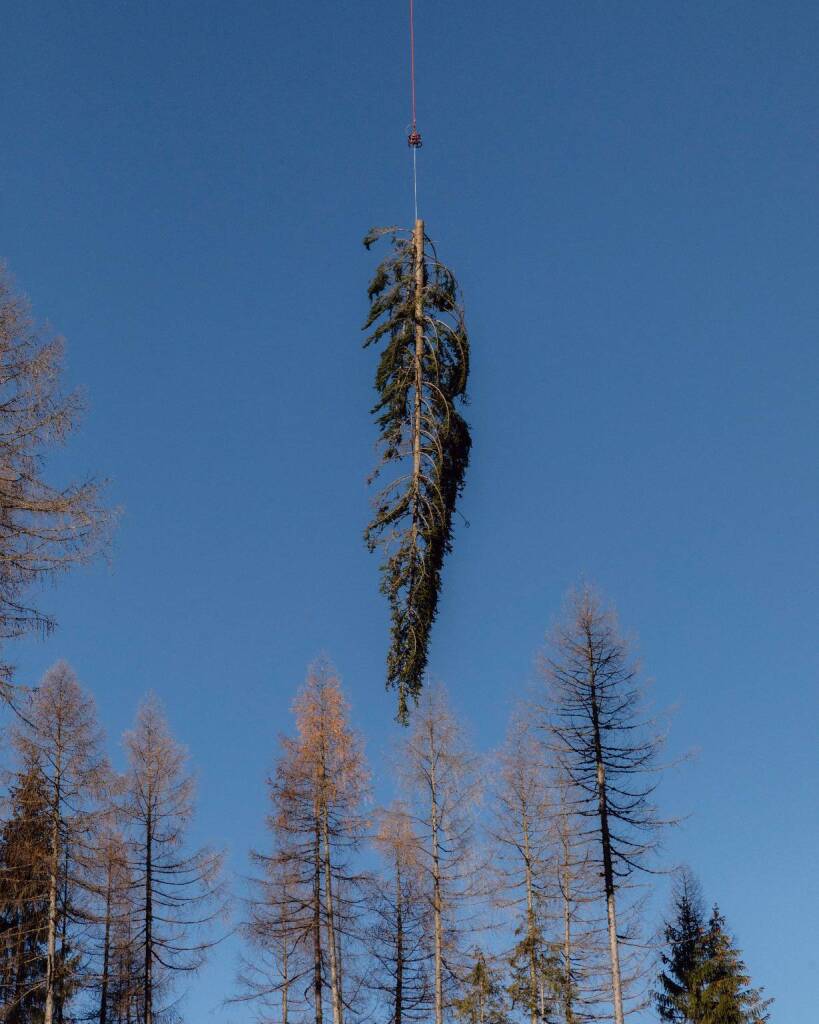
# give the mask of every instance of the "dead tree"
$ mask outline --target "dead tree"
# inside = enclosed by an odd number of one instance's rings
[[[62,661],[47,672],[38,688],[33,693],[23,721],[13,740],[23,759],[41,771],[49,805],[48,892],[48,924],[43,1024],[52,1024],[61,1018],[68,993],[76,983],[75,966],[66,956],[69,920],[74,893],[83,890],[81,867],[91,847],[96,812],[95,799],[105,767],[101,752],[101,733],[97,727],[94,701],[83,692],[71,668]]]
[[[355,851],[367,826],[361,807],[368,790],[369,779],[359,735],[350,727],[348,706],[337,673],[327,662],[318,662],[310,667],[305,684],[294,702],[297,736],[282,739],[282,753],[271,781],[272,821],[277,854],[284,859],[293,879],[294,900],[301,900],[301,908],[291,922],[301,949],[310,944],[311,1000],[316,1024],[323,1023],[325,989],[328,993],[333,1024],[343,1024],[345,1006],[342,934],[349,929],[349,918],[355,914],[357,897],[349,891],[357,879],[348,866],[349,856]]]
[[[569,786],[574,812],[589,824],[594,862],[603,881],[611,972],[611,990],[615,1024],[624,1022],[623,971],[621,961],[622,929],[618,931],[617,895],[635,871],[645,869],[662,824],[651,798],[656,785],[656,758],[661,742],[644,715],[644,694],[638,678],[638,671],[617,628],[615,615],[586,587],[570,596],[564,621],[554,631],[543,664],[550,690],[552,748]]]
[[[374,843],[382,861],[383,869],[371,879],[369,901],[371,921],[367,934],[367,946],[373,965],[366,985],[385,1003],[387,1024],[409,1024],[416,1021],[427,1021],[433,1000],[430,972],[432,953],[430,938],[431,918],[417,848],[417,839],[407,807],[399,801],[379,814]]]
[[[26,599],[31,585],[88,560],[98,549],[111,524],[111,516],[100,505],[100,484],[92,479],[60,486],[49,482],[44,474],[45,455],[68,437],[76,425],[82,407],[77,394],[62,394],[60,386],[63,341],[36,328],[26,302],[14,292],[8,275],[0,265],[0,642],[33,630],[48,632],[55,626],[52,617]],[[3,678],[6,684],[3,693],[8,697],[9,668],[5,666]]]
[[[265,1024],[289,1024],[305,1005],[299,989],[309,980],[310,960],[311,915],[309,911],[310,885],[305,885],[295,848],[290,850],[271,819],[274,851],[268,854],[255,853],[251,855],[257,873],[252,879],[241,933],[250,951],[243,955],[238,979],[240,992],[228,1002],[253,1004],[259,1021]]]
[[[491,829],[494,854],[493,863],[499,879],[499,896],[495,897],[504,912],[512,916],[517,941],[511,954],[513,1001],[525,1011],[531,1024],[545,1021],[544,1009],[564,1000],[563,981],[550,932],[554,921],[556,904],[554,826],[555,815],[544,748],[530,714],[523,707],[514,714],[505,743],[498,757],[493,790]]]
[[[416,856],[422,871],[433,931],[433,1003],[435,1024],[443,1024],[445,1011],[451,1004],[464,958],[465,939],[470,930],[479,874],[475,853],[474,808],[478,793],[477,762],[450,707],[444,689],[439,686],[426,690],[399,755],[416,841]]]
[[[431,627],[436,617],[444,557],[451,550],[453,516],[462,490],[471,446],[470,432],[458,408],[465,402],[469,365],[469,345],[455,277],[440,261],[420,219],[411,233],[394,228],[373,230],[364,241],[368,248],[385,233],[391,236],[392,252],[379,266],[369,288],[371,307],[364,329],[370,332],[364,345],[382,345],[375,383],[379,398],[373,410],[380,433],[380,461],[371,479],[387,478],[374,498],[374,516],[365,533],[370,551],[383,547],[382,588],[391,608],[391,644],[387,661],[387,685],[398,691],[398,721],[407,724],[410,703],[418,700],[426,667]]]
[[[140,707],[134,729],[124,735],[129,764],[124,809],[128,836],[129,870],[132,880],[131,900],[139,927],[135,950],[140,962],[141,1024],[155,1024],[158,994],[170,988],[177,973],[197,971],[213,944],[212,927],[224,908],[221,853],[205,847],[189,852],[186,848],[186,830],[193,815],[194,781],[187,769],[187,751],[172,738],[158,701],[152,695]]]

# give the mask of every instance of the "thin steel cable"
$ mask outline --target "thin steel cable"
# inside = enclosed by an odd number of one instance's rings
[[[416,127],[416,101],[415,78],[415,47],[414,24],[414,0],[409,0],[410,32],[410,66],[411,88],[411,107],[412,127],[414,131]]]
[[[409,0],[410,40],[410,71],[411,93],[411,135],[417,133],[416,106],[415,56],[414,7],[414,0]],[[412,149],[413,200],[415,222],[418,218],[417,157],[417,146],[413,143],[410,148]]]
[[[417,177],[417,158],[416,160],[417,149],[412,146],[413,178],[414,217],[416,222],[418,219],[418,200]]]

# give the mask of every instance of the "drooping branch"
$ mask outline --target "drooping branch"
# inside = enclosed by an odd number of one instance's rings
[[[391,644],[387,661],[387,685],[398,690],[398,721],[407,723],[411,701],[418,701],[427,664],[430,631],[436,616],[444,557],[451,550],[453,517],[463,486],[471,445],[469,427],[457,409],[465,402],[469,367],[469,345],[455,277],[440,261],[420,219],[411,233],[394,228],[373,230],[364,241],[368,248],[383,234],[391,234],[392,252],[379,266],[369,287],[371,307],[364,329],[369,332],[364,345],[383,345],[374,383],[380,397],[373,410],[380,433],[380,458],[370,482],[384,473],[389,477],[374,498],[374,514],[364,536],[371,551],[383,547],[382,587],[391,607]]]

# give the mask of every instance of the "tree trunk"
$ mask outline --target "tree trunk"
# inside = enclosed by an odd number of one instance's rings
[[[313,938],[314,950],[313,983],[315,1019],[315,1024],[323,1024],[323,1011],[322,1002],[323,990],[322,967],[321,918],[321,867],[320,844],[320,820],[316,815],[314,842],[313,915]]]
[[[564,930],[563,941],[563,1003],[565,1024],[574,1024],[572,985],[572,944],[571,921],[571,874],[570,849],[568,817],[564,807],[561,817],[561,843],[562,849],[561,882],[560,886],[563,905],[563,926]]]
[[[430,735],[430,778],[431,812],[432,867],[433,887],[434,945],[434,1002],[435,1024],[443,1024],[443,950],[442,921],[442,901],[439,838],[439,813],[438,809],[435,765],[436,761],[433,736]]]
[[[528,816],[524,807],[522,818],[526,893],[527,907],[527,937],[529,948],[529,1008],[530,1024],[537,1024],[537,977],[536,934],[533,886]]]
[[[7,1017],[7,1024],[19,1024],[22,1010],[21,1004],[25,992],[26,966],[24,942],[24,923],[25,901],[21,898],[18,902],[15,950],[15,959],[14,982],[12,1004]]]
[[[396,860],[396,965],[394,1011],[393,1016],[393,1024],[402,1024],[403,998],[404,943],[403,926],[403,897],[401,879],[400,863]]]
[[[61,967],[55,988],[55,1016],[57,1024],[63,1024],[66,998],[66,971],[68,942],[67,937],[68,909],[69,890],[68,885],[68,853],[66,849],[63,855],[63,888],[61,918],[61,933],[59,962]]]
[[[59,831],[61,807],[61,752],[58,746],[54,783],[54,805],[52,811],[52,819],[49,873],[49,903],[47,941],[46,995],[44,1011],[43,1024],[54,1024],[56,967],[57,911],[60,853]]]
[[[288,1013],[289,977],[288,951],[287,942],[287,935],[285,929],[282,945],[282,991],[281,1000],[282,1024],[288,1024]]]
[[[152,872],[152,832],[153,828],[152,813],[152,796],[149,789],[146,822],[146,867],[145,890],[145,941],[143,1007],[145,1024],[153,1024],[152,990],[152,962],[153,958],[152,937],[153,910],[152,903],[152,885],[153,881]]]
[[[338,948],[336,938],[334,902],[332,888],[332,873],[328,818],[328,809],[325,802],[322,813],[322,830],[325,890],[327,941],[329,951],[330,965],[331,997],[333,1016],[333,1024],[343,1024],[343,1017],[338,956]]]
[[[109,858],[107,877],[103,953],[103,961],[101,981],[99,1019],[99,1024],[107,1024],[110,947],[112,888],[112,866]]]
[[[593,651],[589,640],[588,652],[590,692],[598,795],[598,812],[600,824],[604,874],[604,884],[605,890],[612,979],[612,990],[615,1024],[624,1024],[621,976],[616,918],[616,901],[609,826],[605,771],[599,717],[599,708],[596,687]]]

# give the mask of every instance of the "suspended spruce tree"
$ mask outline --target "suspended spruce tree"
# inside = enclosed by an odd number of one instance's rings
[[[369,332],[364,344],[382,347],[374,384],[380,396],[373,410],[379,430],[380,459],[369,483],[379,479],[380,487],[374,498],[374,515],[364,534],[370,550],[384,549],[381,589],[389,601],[391,612],[391,642],[387,660],[387,686],[398,690],[398,722],[408,722],[410,703],[418,700],[427,663],[430,632],[436,616],[444,557],[451,549],[453,516],[462,491],[471,444],[468,426],[458,410],[465,403],[469,366],[469,345],[456,278],[440,261],[420,219],[411,233],[397,228],[373,229],[364,241],[367,248],[384,235],[390,236],[392,250],[379,266],[369,288],[371,309],[363,330]]]

